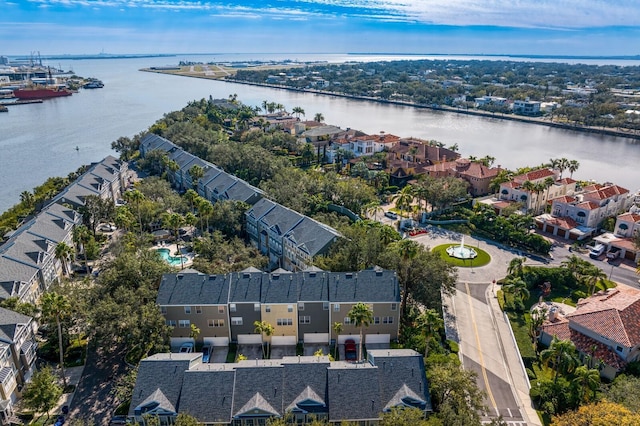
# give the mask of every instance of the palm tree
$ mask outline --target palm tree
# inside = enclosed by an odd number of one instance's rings
[[[322,113],[316,113],[314,117],[314,121],[321,123],[323,122],[325,118],[324,117]]]
[[[267,336],[268,338],[273,335],[274,331],[274,327],[269,323],[265,321],[255,321],[254,324],[255,329],[253,330],[257,333],[263,334]],[[263,344],[263,358],[266,359],[269,353],[269,345],[270,339],[267,339],[266,344],[266,349]]]
[[[337,359],[337,350],[338,346],[337,344],[338,338],[340,334],[343,330],[343,323],[341,322],[334,322],[333,327],[332,326],[334,333],[335,331],[336,339],[336,343],[334,346],[334,359]]]
[[[382,213],[385,211],[384,210],[380,205],[379,201],[373,201],[365,206],[365,212],[369,217],[373,217],[374,220],[377,221],[377,217],[378,213]]]
[[[419,243],[410,239],[402,239],[394,243],[391,248],[397,252],[401,259],[400,267],[405,271],[404,276],[408,276],[409,264],[411,259],[415,258],[419,252],[421,247]],[[401,313],[404,321],[407,317],[407,305],[409,290],[408,288],[403,288],[401,303]]]
[[[560,172],[560,179],[562,179],[562,175],[564,171],[564,170],[568,169],[569,165],[569,160],[565,158],[561,158],[558,163],[558,165],[557,167]]]
[[[517,301],[517,305],[521,308],[524,308],[524,302],[530,295],[526,282],[519,278],[506,280],[502,287],[503,291],[506,293],[511,294],[514,300]]]
[[[554,375],[554,383],[557,382],[557,378],[560,373],[564,374],[572,372],[578,363],[575,345],[569,340],[558,340],[557,337],[554,337],[549,348],[541,352],[540,356],[542,361],[547,365],[552,362],[555,370]]]
[[[177,251],[180,257],[181,261],[181,269],[185,268],[184,267],[184,258],[181,254],[181,251],[179,241],[179,228],[185,224],[185,219],[181,214],[177,213],[165,213],[162,218],[163,226],[164,226],[173,230],[176,243]]]
[[[442,330],[444,326],[444,321],[437,312],[433,309],[426,309],[420,315],[417,319],[417,325],[419,329],[421,329],[425,337],[425,353],[424,357],[427,358],[428,357],[429,345],[435,334]]]
[[[413,188],[411,185],[406,185],[394,198],[393,200],[398,208],[399,208],[401,212],[401,216],[404,211],[409,209],[410,206],[414,199]]]
[[[85,267],[88,272],[88,261],[87,254],[86,245],[90,240],[91,234],[88,228],[84,225],[78,225],[73,229],[72,234],[72,238],[76,247],[76,253],[82,251],[84,256]]]
[[[572,178],[573,173],[579,169],[580,163],[576,160],[570,160],[568,163],[568,169],[570,172],[570,178]]]
[[[20,195],[20,200],[22,204],[29,208],[33,208],[35,204],[35,195],[28,191],[23,191]]]
[[[299,120],[300,116],[301,115],[305,116],[305,110],[301,107],[297,106],[292,109],[292,112],[296,115]]]
[[[549,193],[550,187],[554,185],[555,181],[553,177],[547,177],[542,184],[546,190],[545,201],[546,202],[548,202],[549,197]],[[546,211],[546,207],[545,205],[545,210],[543,211]]]
[[[140,228],[140,232],[142,235],[143,229],[141,213],[141,203],[145,200],[145,196],[140,190],[134,189],[135,190],[125,192],[124,197],[125,201],[134,205],[137,211],[138,221]]]
[[[589,294],[594,295],[597,284],[607,278],[607,275],[598,267],[594,265],[589,265],[582,270],[582,275],[586,283],[589,290]]]
[[[194,207],[197,203],[197,201],[200,197],[197,192],[193,189],[189,189],[184,193],[183,198],[185,199],[189,202],[190,206],[190,211],[192,212],[194,211]]]
[[[512,275],[516,277],[521,277],[523,272],[524,264],[526,261],[526,257],[517,257],[512,259],[509,263],[507,271],[508,275]]]
[[[195,188],[197,192],[198,185],[198,181],[204,176],[205,170],[201,166],[196,164],[192,166],[189,170],[189,174],[191,178],[192,182],[192,188]]]
[[[369,326],[373,321],[373,312],[372,308],[368,305],[361,302],[357,302],[352,308],[347,315],[349,319],[350,323],[359,328],[360,337],[359,342],[359,354],[358,361],[362,361],[363,332],[363,328]]]
[[[574,254],[573,254],[561,262],[561,266],[569,270],[573,276],[577,281],[579,273],[582,270],[584,261]]]
[[[64,368],[64,362],[63,341],[61,320],[67,316],[71,308],[68,300],[63,295],[52,292],[48,292],[43,295],[41,299],[41,306],[42,316],[45,321],[55,321],[57,328],[58,335],[59,351],[61,374],[64,386],[65,389],[67,385]]]
[[[530,194],[535,191],[535,189],[536,185],[532,182],[528,180],[527,180],[521,185],[521,189],[522,189]],[[529,206],[529,201],[528,199],[526,205]]]
[[[576,368],[573,374],[575,376],[572,382],[577,388],[580,401],[587,403],[589,402],[589,390],[593,392],[593,398],[595,399],[597,390],[600,386],[601,381],[599,372],[595,369],[590,369],[583,365]]]
[[[206,228],[208,231],[209,225],[209,220],[212,215],[214,211],[214,207],[213,207],[212,203],[205,199],[200,197],[198,200],[197,208],[198,212],[201,222],[201,228],[204,232],[205,228],[204,229],[202,225],[202,219],[206,219]]]
[[[63,271],[63,275],[69,275],[69,268],[68,263],[70,258],[74,251],[73,248],[64,242],[61,242],[56,245],[55,252],[55,258],[61,262]]]

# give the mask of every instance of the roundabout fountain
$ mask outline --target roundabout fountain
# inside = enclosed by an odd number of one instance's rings
[[[473,259],[477,256],[477,252],[472,248],[464,246],[464,237],[463,235],[460,245],[452,245],[447,248],[446,251],[449,256],[464,260],[467,259]]]

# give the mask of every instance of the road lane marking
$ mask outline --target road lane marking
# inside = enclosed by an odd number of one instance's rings
[[[475,318],[473,305],[472,302],[473,300],[471,295],[469,286],[467,282],[465,282],[465,287],[468,298],[472,322],[474,329],[480,362],[481,369],[487,392],[487,394],[491,402],[494,409],[498,414],[498,408],[491,390],[489,383],[488,377],[484,363],[480,340],[477,326]]]

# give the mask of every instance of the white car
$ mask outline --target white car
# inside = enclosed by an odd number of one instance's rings
[[[179,353],[192,353],[194,348],[194,347],[193,343],[187,342],[181,345],[179,349]]]
[[[105,223],[98,226],[98,230],[104,232],[112,232],[116,230],[117,229],[115,225]]]

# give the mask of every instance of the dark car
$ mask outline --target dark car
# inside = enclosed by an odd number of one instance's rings
[[[127,417],[124,415],[114,415],[111,419],[109,425],[110,423],[110,426],[120,425],[124,425],[127,424]]]
[[[352,339],[348,339],[346,340],[345,341],[345,360],[348,361],[356,361],[357,359],[357,349],[355,341]]]
[[[209,345],[204,345],[202,348],[202,354],[203,352],[202,358],[202,362],[204,363],[209,363],[212,350],[211,352],[211,346]]]

